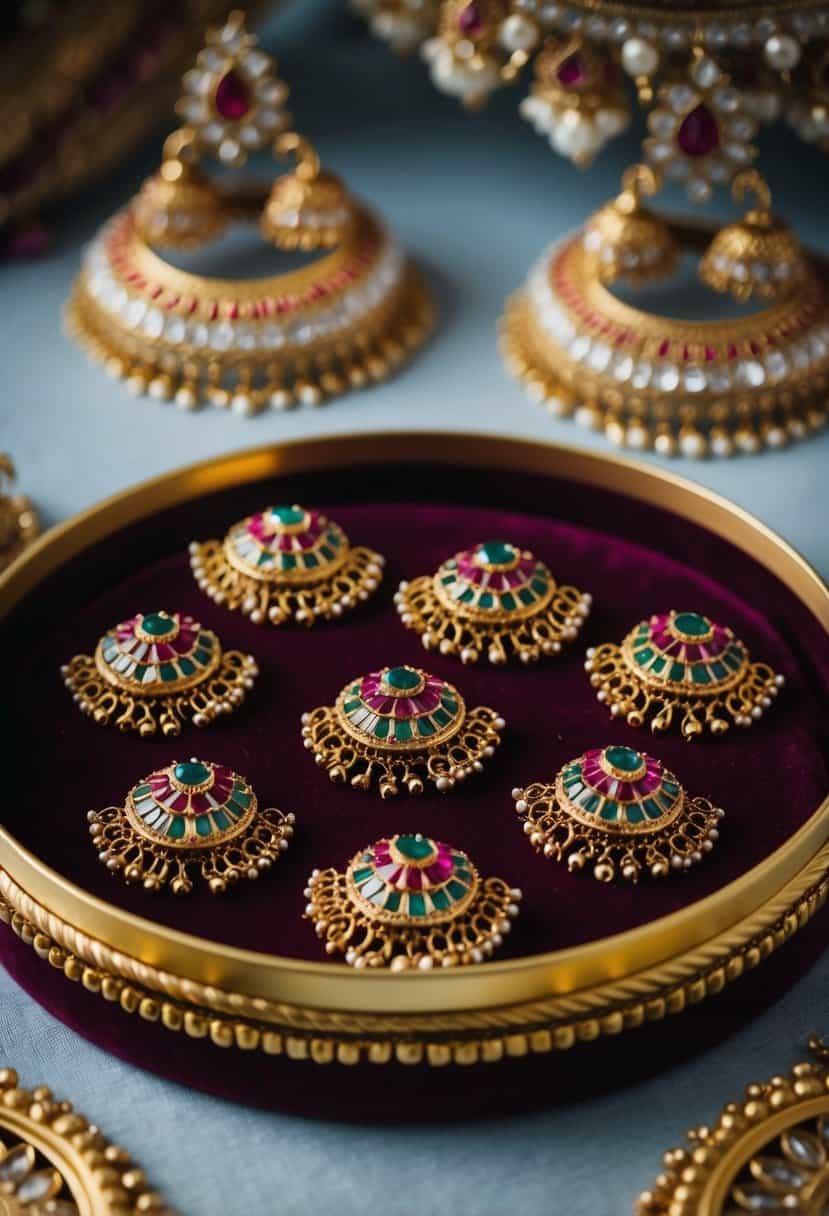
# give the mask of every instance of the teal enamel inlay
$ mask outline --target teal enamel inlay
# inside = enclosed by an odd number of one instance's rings
[[[675,783],[667,780],[663,781],[662,789],[664,793],[675,797],[680,791],[680,787]]]
[[[178,663],[181,674],[185,676],[193,675],[196,671],[196,665],[188,658],[184,657],[179,659]]]
[[[320,555],[327,561],[332,561],[335,555],[334,551],[329,547],[325,545],[320,547]]]
[[[422,684],[422,677],[415,671],[405,666],[391,667],[384,676],[385,683],[396,691],[404,692],[414,690]]]
[[[250,805],[252,798],[246,786],[237,783],[234,787],[232,795],[234,800],[243,807],[246,808]]]
[[[447,725],[452,719],[445,709],[441,708],[432,714],[432,718],[440,727]]]
[[[312,553],[306,553],[303,558],[305,567],[308,569],[315,568],[320,564],[316,555]]]
[[[593,792],[589,792],[586,796],[581,796],[579,800],[579,805],[585,810],[590,813],[595,813],[601,801],[600,796]]]
[[[442,695],[441,703],[442,707],[449,713],[453,715],[458,711],[458,702],[447,694]]]
[[[284,570],[293,570],[296,566],[296,555],[289,553],[283,553],[281,556],[281,568]]]
[[[174,773],[176,779],[181,785],[194,786],[200,785],[210,777],[210,769],[205,765],[197,761],[180,762],[175,766]]]
[[[660,656],[653,660],[650,667],[650,671],[657,674],[661,674],[666,667],[667,661],[664,657]]]
[[[358,711],[364,708],[362,701],[358,699],[355,699],[345,702],[344,707],[345,712],[348,714]]]
[[[634,652],[634,658],[638,665],[643,666],[649,662],[654,657],[654,652],[649,646]]]
[[[174,839],[180,839],[184,837],[186,825],[186,822],[183,816],[174,816],[169,826],[167,834]]]
[[[632,773],[637,771],[642,767],[643,759],[640,753],[634,749],[623,745],[606,747],[604,754],[607,761],[612,767],[626,773]]]
[[[132,678],[138,682],[142,682],[147,668],[145,664],[137,664],[132,673]]]
[[[628,822],[632,824],[636,824],[644,821],[645,816],[641,806],[637,804],[629,804],[626,809],[626,817]]]
[[[205,633],[199,635],[198,640],[198,644],[206,650],[211,650],[213,645],[213,640],[209,634],[203,634]]]
[[[411,723],[407,720],[400,720],[395,723],[394,732],[395,740],[399,742],[406,742],[412,739],[412,728]]]
[[[701,664],[696,664],[692,666],[692,678],[694,683],[701,684],[710,684],[710,676],[706,667]]]
[[[450,572],[442,576],[440,582],[445,586],[449,585],[455,582],[456,580],[455,574]]]
[[[433,844],[429,839],[415,835],[400,835],[395,842],[395,847],[400,854],[407,859],[415,862],[422,861],[431,856],[435,852]]]
[[[517,555],[515,547],[507,542],[494,540],[485,542],[478,547],[475,554],[476,561],[482,564],[493,566],[501,566],[513,563]]]
[[[210,654],[206,649],[199,648],[193,656],[196,662],[202,665],[206,665],[210,660]]]
[[[662,815],[662,811],[655,801],[652,799],[646,799],[642,804],[643,807],[648,817],[652,819],[659,819]]]
[[[151,794],[151,788],[148,783],[133,788],[132,795],[134,800],[138,801]]]
[[[432,736],[435,732],[435,727],[427,717],[420,717],[417,722],[418,733],[424,737]]]
[[[176,629],[176,623],[169,616],[165,616],[160,613],[151,613],[142,617],[141,625],[142,631],[153,637],[163,637],[172,632]]]
[[[267,551],[262,551],[257,560],[257,566],[263,566],[272,564],[275,559],[274,555]]]
[[[450,901],[445,891],[438,889],[430,893],[433,905],[437,910],[442,911],[448,909],[450,905]]]
[[[270,512],[271,516],[284,526],[295,526],[300,524],[304,521],[306,513],[301,507],[294,505],[281,505],[272,507]]]
[[[459,900],[466,895],[467,889],[462,883],[452,878],[446,885],[446,889],[450,897],[454,900]]]
[[[380,718],[374,728],[374,734],[376,738],[383,739],[388,737],[391,723],[389,718]]]
[[[172,663],[165,663],[160,666],[160,674],[163,682],[173,682],[177,677],[177,673],[175,667]]]
[[[487,591],[481,593],[478,602],[478,606],[483,609],[491,609],[494,605],[494,598],[491,592]]]
[[[602,820],[609,821],[616,821],[618,814],[618,805],[612,802],[610,803],[606,803],[602,809],[599,816]]]
[[[535,597],[529,589],[526,587],[518,591],[518,597],[524,605],[528,606],[534,603]]]
[[[540,578],[534,578],[529,586],[540,596],[546,594],[548,587],[547,580]]]
[[[728,674],[727,669],[723,663],[718,660],[711,664],[710,669],[716,680],[722,680],[726,678]]]
[[[399,910],[401,898],[401,893],[394,891],[390,891],[387,895],[385,905],[386,910],[394,912]]]
[[[514,610],[517,607],[514,595],[510,592],[502,593],[501,600],[501,606],[503,610],[510,611]]]
[[[409,892],[409,915],[416,917],[420,917],[426,915],[426,910],[424,896],[419,892]]]
[[[687,637],[695,638],[707,635],[711,630],[710,622],[700,614],[692,612],[683,612],[676,615],[674,619],[674,626],[677,631]]]
[[[227,829],[231,826],[232,822],[222,810],[213,810],[213,816],[214,824],[219,831],[223,831]]]
[[[209,816],[207,815],[202,815],[195,818],[195,825],[197,834],[202,837],[207,837],[212,833],[212,829]]]
[[[681,682],[684,680],[685,672],[685,667],[683,663],[672,662],[669,678],[671,682]]]
[[[471,588],[466,588],[458,598],[460,602],[469,603],[473,601],[475,597],[475,591]]]
[[[354,871],[352,875],[354,882],[358,885],[370,878],[375,874],[372,868],[361,868],[361,869]]]

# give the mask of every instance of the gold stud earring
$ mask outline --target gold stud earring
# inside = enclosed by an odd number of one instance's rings
[[[656,759],[627,746],[616,746],[592,749],[562,767],[551,783],[539,782],[513,790],[513,801],[531,846],[547,858],[566,863],[572,873],[591,865],[594,878],[605,883],[619,877],[635,883],[644,874],[661,879],[699,863],[719,839],[719,824],[725,813],[706,799],[688,795],[675,776]]]
[[[188,614],[160,612],[136,615],[107,631],[100,639],[93,655],[78,654],[62,670],[62,675],[80,710],[101,725],[114,725],[120,730],[150,737],[159,729],[166,736],[177,736],[186,721],[201,728],[239,707],[253,685],[259,669],[253,657],[235,650],[223,651],[219,638]]]
[[[159,891],[168,885],[174,894],[182,895],[191,893],[196,876],[200,878],[212,894],[221,894],[240,879],[254,880],[267,871],[288,847],[294,831],[294,816],[272,808],[262,809],[249,782],[228,767],[194,758],[184,762],[175,762],[150,774],[131,788],[123,805],[89,812],[89,830],[102,863],[129,884],[141,884],[147,891]]]
[[[193,542],[190,546],[191,569],[198,584],[215,602],[246,615],[256,624],[268,623],[279,626],[293,621],[310,627],[320,620],[337,619],[369,598],[379,586],[385,562],[383,556],[365,547],[352,547],[342,528],[318,510],[285,504],[269,507],[233,524],[222,541]]]
[[[503,664],[513,657],[526,664],[560,652],[565,645],[575,639],[590,610],[592,597],[571,586],[557,584],[549,568],[531,552],[507,541],[488,541],[458,553],[443,563],[433,575],[402,583],[394,599],[403,625],[418,633],[425,649],[459,657],[464,664],[471,664],[486,656],[491,664]]]
[[[629,726],[639,727],[649,722],[652,732],[664,732],[677,724],[684,739],[692,740],[707,729],[714,735],[724,734],[731,726],[748,727],[768,710],[785,682],[768,664],[752,662],[745,646],[730,629],[697,612],[671,612],[654,615],[638,623],[619,644],[604,644],[588,650],[585,665],[600,702],[607,706],[612,716],[623,717]]]

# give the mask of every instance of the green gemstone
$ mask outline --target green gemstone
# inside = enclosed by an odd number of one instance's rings
[[[439,889],[430,893],[433,905],[438,910],[445,910],[449,908],[450,902],[446,894],[443,890]]]
[[[139,801],[148,796],[151,792],[151,787],[147,784],[142,784],[142,785],[135,787],[132,792],[134,800]]]
[[[727,676],[727,669],[721,662],[717,661],[711,665],[711,670],[717,680],[724,680]]]
[[[220,810],[213,810],[213,816],[214,824],[218,830],[223,831],[229,828],[232,822],[224,812]]]
[[[281,557],[281,566],[283,570],[293,570],[296,566],[296,558],[294,554],[284,553]]]
[[[479,596],[478,606],[483,609],[489,609],[493,607],[494,602],[494,598],[491,592],[485,591]]]
[[[477,561],[482,564],[493,565],[506,565],[514,562],[516,555],[516,548],[507,542],[501,541],[487,541],[479,546],[475,555]]]
[[[684,664],[673,662],[670,671],[669,678],[671,682],[681,682],[684,680],[685,672],[685,668]]]
[[[649,818],[653,819],[657,819],[661,817],[663,813],[661,809],[653,799],[647,799],[643,804],[644,809]]]
[[[397,742],[409,742],[412,738],[412,727],[410,721],[405,719],[396,722],[394,730],[394,737]]]
[[[210,835],[212,831],[212,827],[208,815],[203,815],[196,818],[195,823],[197,834],[202,837],[206,837]]]
[[[173,631],[176,627],[175,621],[163,614],[159,613],[152,613],[144,616],[141,622],[141,627],[144,632],[155,637],[161,637]]]
[[[466,588],[458,598],[461,602],[468,603],[474,600],[475,596],[475,591],[471,588]]]
[[[426,910],[424,896],[418,892],[409,892],[409,914],[416,917],[425,916]]]
[[[174,816],[168,830],[168,835],[174,839],[182,839],[185,833],[186,822],[183,816]]]
[[[388,736],[390,728],[391,722],[389,718],[380,718],[377,723],[374,729],[374,734],[376,738],[384,739]]]
[[[613,802],[606,802],[600,813],[600,818],[606,821],[617,821],[618,813],[619,808],[617,803]]]
[[[270,515],[283,525],[288,526],[294,526],[304,522],[306,512],[299,506],[280,505],[271,508]]]
[[[207,766],[197,761],[181,762],[175,766],[174,773],[176,779],[180,784],[193,786],[200,785],[210,777],[210,771]]]
[[[173,663],[163,663],[160,668],[160,673],[162,681],[167,682],[173,682],[177,677],[177,673]]]
[[[610,746],[604,750],[604,757],[612,767],[626,773],[635,772],[641,768],[643,762],[641,754],[636,750],[626,746]]]
[[[179,668],[182,675],[189,676],[195,673],[196,669],[195,664],[187,657],[179,659]]]
[[[412,861],[422,861],[431,856],[434,851],[433,843],[426,837],[414,835],[399,835],[395,842],[395,847],[402,856]]]
[[[211,656],[207,650],[201,648],[195,651],[194,657],[197,663],[202,665],[206,665],[209,663]]]
[[[638,665],[643,666],[647,664],[649,660],[653,658],[654,651],[650,647],[646,647],[643,649],[639,650],[634,653],[634,658]]]
[[[698,664],[692,667],[692,674],[693,682],[699,684],[706,684],[710,683],[710,677],[707,668],[700,664]]]
[[[707,635],[711,630],[710,622],[700,614],[692,612],[683,612],[676,615],[674,619],[674,625],[677,631],[688,637],[698,637]]]
[[[632,824],[636,824],[642,822],[644,819],[644,811],[640,805],[635,803],[628,806],[626,812],[627,821]]]
[[[426,717],[421,717],[417,722],[418,732],[420,736],[425,737],[432,736],[435,732],[435,728],[431,721]]]
[[[540,596],[544,595],[548,589],[548,585],[545,579],[534,578],[531,583],[531,588]]]
[[[446,887],[447,892],[453,900],[459,900],[465,896],[467,892],[466,885],[454,880],[449,881]]]
[[[530,589],[525,587],[518,592],[518,596],[522,603],[528,606],[534,603],[535,597],[533,593]]]
[[[388,686],[398,691],[409,691],[419,687],[422,681],[420,675],[409,667],[391,667],[386,673],[384,679]]]
[[[401,893],[393,891],[386,896],[385,908],[390,911],[395,912],[399,909],[401,898]]]
[[[374,872],[372,868],[362,868],[353,872],[353,881],[358,885],[374,876]]]
[[[508,592],[501,595],[501,609],[508,611],[513,611],[516,607],[516,602],[513,594]]]
[[[143,682],[143,679],[146,672],[146,665],[142,664],[137,664],[132,673],[132,678],[139,683]]]

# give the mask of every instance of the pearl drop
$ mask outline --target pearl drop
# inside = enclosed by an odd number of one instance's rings
[[[774,35],[767,40],[764,47],[764,54],[767,64],[776,70],[783,71],[789,70],[795,67],[801,58],[801,49],[795,38],[785,35]]]
[[[538,28],[534,22],[521,14],[514,13],[505,20],[500,31],[500,43],[507,52],[530,51],[536,46],[539,36]]]
[[[644,39],[638,37],[634,37],[626,40],[622,47],[621,57],[624,69],[631,77],[648,76],[655,71],[659,63],[659,55],[656,49]]]

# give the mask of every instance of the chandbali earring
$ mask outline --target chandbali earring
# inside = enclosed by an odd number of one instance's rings
[[[141,884],[146,890],[157,892],[168,886],[175,895],[189,895],[198,876],[213,894],[221,894],[241,879],[255,879],[268,870],[288,847],[294,831],[295,816],[272,808],[261,809],[249,781],[226,766],[192,758],[185,762],[175,762],[155,771],[131,788],[123,804],[88,813],[89,830],[101,862],[129,884]]]
[[[339,955],[354,968],[388,968],[393,971],[420,971],[483,962],[501,945],[519,911],[522,892],[496,877],[482,878],[465,852],[421,834],[393,834],[356,853],[343,873],[333,869],[313,871],[305,892],[308,902],[304,914],[313,924],[329,955]]]
[[[527,665],[558,653],[576,637],[590,610],[592,597],[571,586],[557,584],[549,568],[532,553],[506,541],[489,541],[460,552],[445,561],[434,574],[401,583],[394,599],[403,625],[417,632],[425,649],[459,657],[464,664],[474,664],[484,655],[493,665],[504,664],[512,657]]]
[[[112,375],[125,379],[130,389],[192,409],[204,400],[246,416],[267,407],[283,410],[299,403],[311,404],[386,377],[424,340],[433,316],[429,296],[419,275],[375,214],[355,199],[338,178],[323,169],[310,142],[288,128],[287,87],[276,77],[274,63],[245,29],[243,14],[235,12],[221,29],[211,31],[194,69],[184,76],[184,94],[176,107],[185,124],[166,139],[161,166],[126,209],[113,218],[93,241],[66,312],[70,332]],[[235,221],[257,221],[263,239],[279,248],[320,254],[310,264],[277,276],[234,281],[187,273],[163,258],[158,249],[193,250],[214,241]],[[277,179],[269,193],[247,185],[218,183],[205,175],[201,164],[210,156],[226,167],[243,167],[251,153],[269,148],[278,156],[296,157],[296,168]]]
[[[251,655],[234,650],[224,651],[218,637],[188,614],[159,612],[136,615],[110,629],[100,638],[93,655],[77,654],[61,669],[64,681],[80,710],[100,725],[113,725],[123,732],[134,732],[143,737],[153,736],[159,728],[165,736],[177,736],[187,720],[198,726],[205,726],[240,706],[258,674],[258,665]]]
[[[638,623],[619,644],[604,644],[588,650],[585,665],[592,685],[597,689],[597,699],[608,707],[612,716],[624,718],[629,726],[638,727],[648,722],[652,731],[659,734],[677,724],[684,739],[691,740],[708,730],[714,735],[723,735],[733,725],[749,728],[768,709],[786,681],[768,665],[751,661],[746,647],[730,629],[697,612],[671,612],[654,615]]]
[[[688,870],[715,847],[724,811],[705,798],[689,796],[674,775],[656,759],[625,745],[591,749],[562,767],[551,783],[535,783],[512,791],[515,808],[532,847],[547,858],[566,863],[571,872],[581,871],[590,863],[594,879],[611,883],[617,876],[634,883],[643,875],[662,879],[674,871]]]

